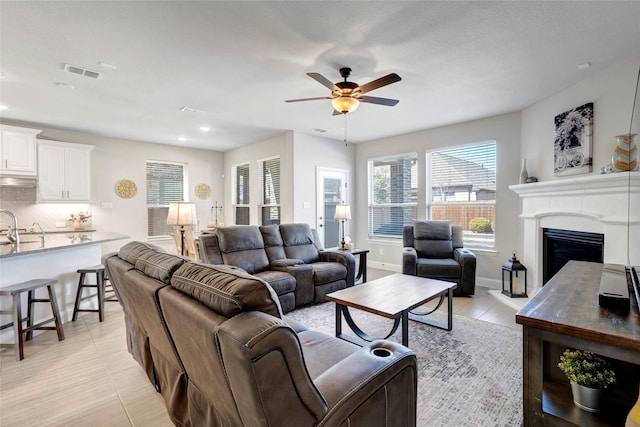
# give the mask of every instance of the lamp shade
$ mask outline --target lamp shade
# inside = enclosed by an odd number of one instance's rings
[[[196,208],[194,203],[186,202],[179,202],[175,203],[170,203],[169,211],[167,218],[167,225],[178,225],[182,226],[191,225],[195,225],[197,222],[196,212]]]
[[[331,101],[333,108],[337,111],[344,114],[351,112],[357,109],[359,105],[360,101],[358,99],[348,96],[343,95],[335,98]]]
[[[346,220],[351,219],[350,206],[348,205],[336,205],[335,216],[334,214],[334,219],[341,220]]]

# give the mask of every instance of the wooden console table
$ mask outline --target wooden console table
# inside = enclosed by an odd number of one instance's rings
[[[525,426],[622,426],[628,412],[637,399],[640,380],[640,318],[637,305],[633,299],[630,312],[625,314],[602,308],[598,304],[598,293],[603,264],[578,261],[570,261],[523,307],[516,313],[516,322],[523,326],[523,405]],[[557,366],[561,354],[567,348],[587,350],[610,358],[613,368],[617,375],[617,383],[609,388],[606,409],[597,414],[581,410],[573,404],[569,383]]]

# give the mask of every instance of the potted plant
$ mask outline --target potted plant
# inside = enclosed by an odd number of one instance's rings
[[[574,403],[582,409],[592,412],[598,412],[601,406],[602,399],[605,389],[616,382],[615,372],[610,367],[608,363],[604,358],[587,351],[567,349],[561,356],[558,366],[565,374],[570,381]]]

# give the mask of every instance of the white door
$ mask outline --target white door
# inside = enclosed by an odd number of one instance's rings
[[[325,248],[337,247],[342,236],[341,224],[334,217],[336,206],[341,203],[349,203],[346,199],[347,191],[347,171],[334,169],[318,168],[317,173],[317,211],[316,226],[321,242]]]

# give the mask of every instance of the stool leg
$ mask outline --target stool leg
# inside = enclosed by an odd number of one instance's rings
[[[33,324],[33,318],[34,314],[33,309],[33,304],[34,294],[35,290],[30,290],[29,292],[28,290],[27,305],[27,328],[30,328]],[[33,335],[33,331],[29,330],[26,334],[26,341],[28,341],[32,339]]]
[[[21,293],[18,293],[13,296],[14,314],[14,344],[16,352],[16,360],[19,361],[23,359],[24,357],[23,343],[22,322]]]
[[[72,317],[72,321],[76,321],[77,320],[78,310],[80,305],[82,293],[83,286],[85,277],[85,273],[81,273],[80,275],[76,297],[73,314]]]
[[[55,292],[52,285],[48,285],[47,288],[52,312],[55,320],[56,330],[58,337],[59,341],[64,340],[65,338],[63,329],[56,297]]]
[[[104,288],[105,290],[104,277],[104,271],[98,271],[96,274],[98,304],[99,323],[104,320],[104,301],[105,293]]]

